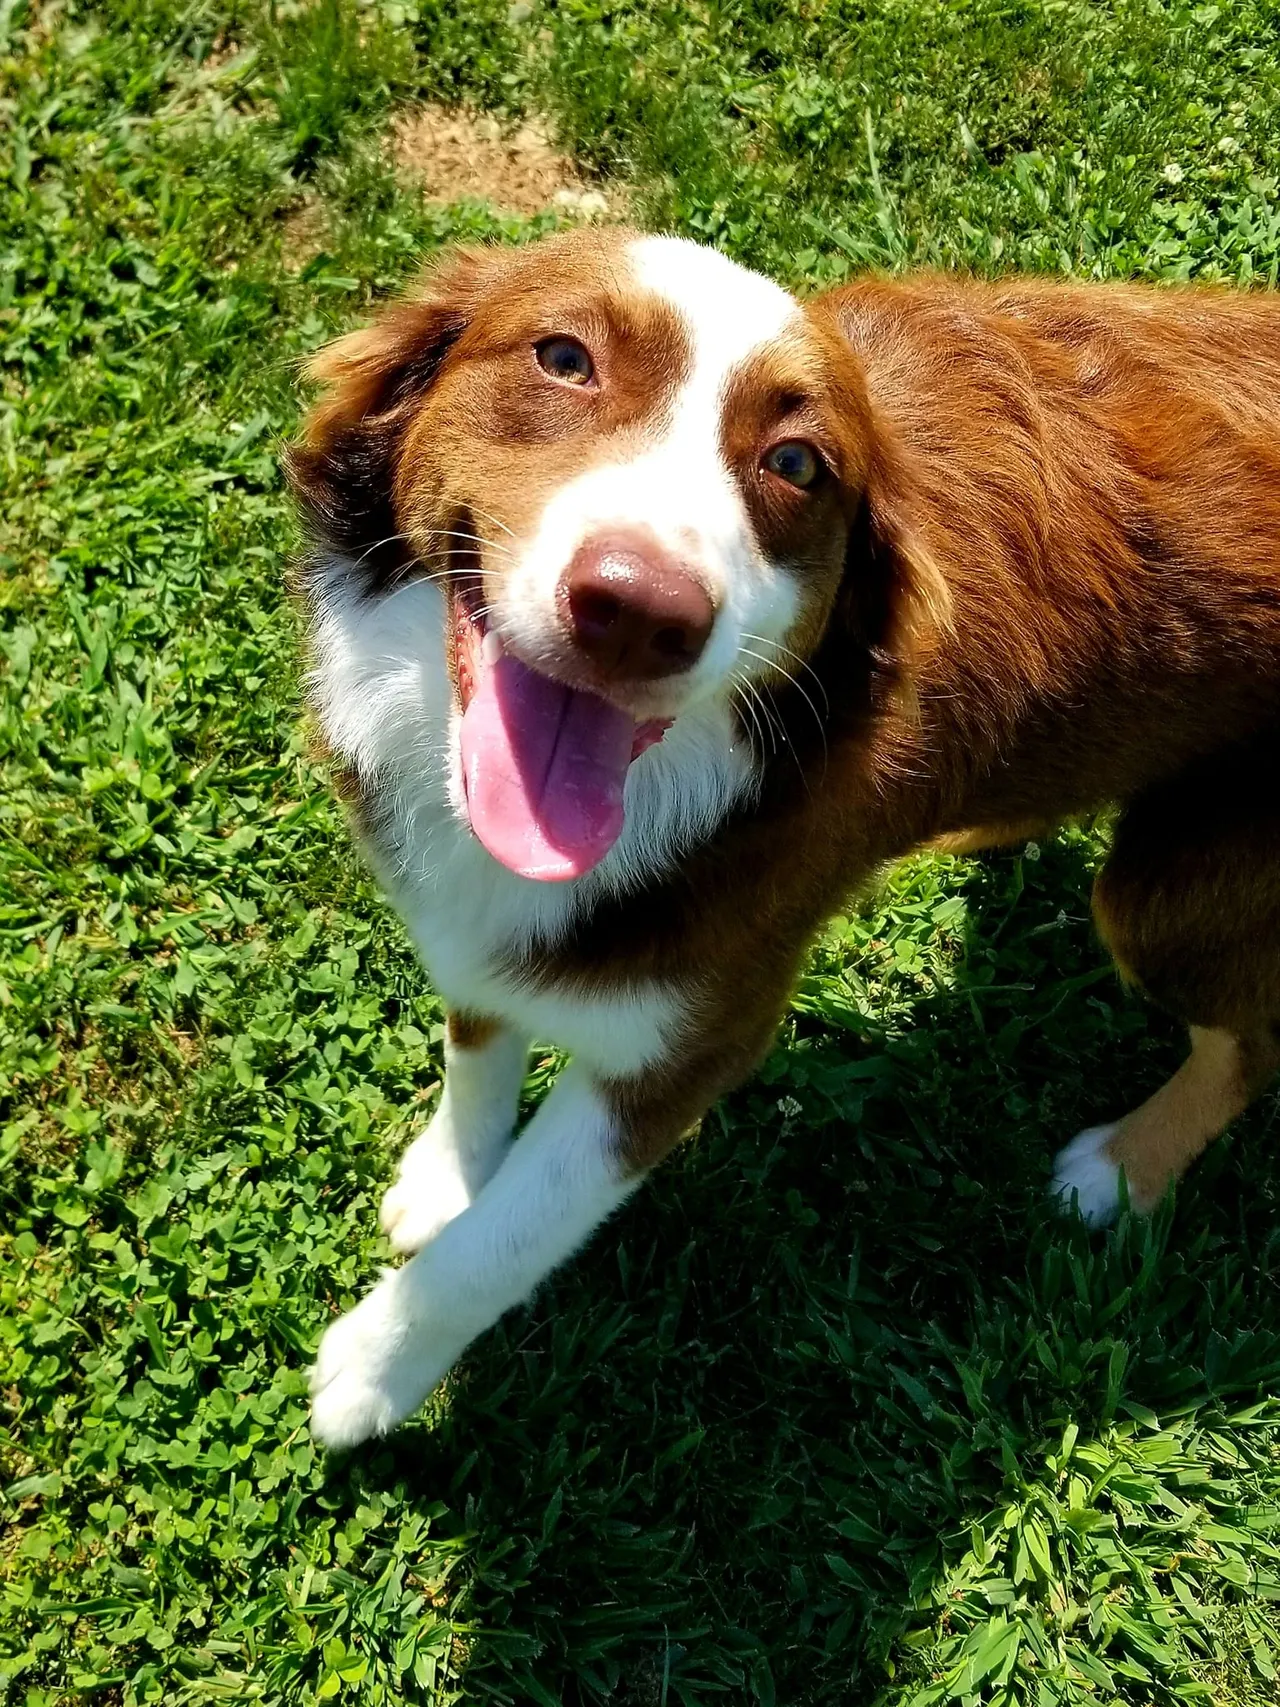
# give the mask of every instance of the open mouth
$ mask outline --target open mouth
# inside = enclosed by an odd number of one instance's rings
[[[671,720],[649,719],[641,722],[600,695],[567,685],[527,665],[506,649],[488,622],[479,575],[468,572],[450,580],[457,683],[462,710],[461,745],[462,775],[471,829],[492,857],[519,875],[543,881],[562,881],[582,876],[600,862],[620,836],[624,821],[623,796],[628,767],[649,747],[662,740]]]

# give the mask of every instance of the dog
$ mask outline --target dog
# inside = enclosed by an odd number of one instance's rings
[[[1113,848],[1095,887],[1096,923],[1123,976],[1190,1025],[1191,1054],[1170,1081],[1130,1115],[1083,1133],[1058,1154],[1053,1190],[1097,1223],[1123,1200],[1147,1212],[1280,1065],[1280,298],[1211,288],[868,277],[804,302],[711,249],[669,237],[599,229],[450,255],[377,321],[322,350],[309,369],[322,388],[287,467],[313,547],[299,574],[310,647],[310,700],[365,853],[403,919],[447,1008],[445,1085],[432,1120],[406,1151],[381,1207],[382,1227],[406,1261],[325,1331],[312,1377],[314,1434],[332,1448],[386,1432],[416,1409],[473,1340],[593,1234],[719,1096],[749,1075],[768,1047],[813,935],[853,890],[911,849],[1017,841],[1109,803],[1120,807]],[[561,1045],[573,1058],[516,1142],[513,1134],[530,1038]]]

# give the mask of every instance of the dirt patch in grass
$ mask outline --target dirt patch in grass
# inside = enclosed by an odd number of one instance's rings
[[[287,273],[294,274],[301,272],[312,259],[324,249],[328,231],[328,214],[322,199],[310,191],[299,205],[287,214],[280,229],[280,264]]]
[[[393,159],[403,175],[418,183],[425,199],[449,204],[468,199],[482,200],[503,211],[529,216],[550,209],[575,217],[600,220],[625,218],[626,198],[615,185],[607,189],[582,179],[570,158],[557,151],[544,124],[532,118],[513,130],[505,127],[493,116],[470,109],[426,105],[401,113],[390,128]]]
[[[483,201],[501,212],[527,217],[550,211],[570,219],[595,222],[626,220],[632,214],[624,187],[584,180],[570,158],[555,148],[545,124],[533,118],[513,129],[493,116],[471,108],[424,105],[402,111],[393,120],[387,137],[391,157],[400,178],[416,186],[426,201],[447,205],[469,200]],[[296,276],[330,241],[329,212],[323,196],[310,189],[283,219],[280,231],[281,267]]]

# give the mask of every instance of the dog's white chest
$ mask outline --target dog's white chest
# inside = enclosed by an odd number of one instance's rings
[[[525,1036],[557,1045],[612,1075],[638,1071],[675,1041],[687,1010],[687,992],[649,981],[583,992],[570,982],[533,988],[509,969],[512,954],[532,947],[563,931],[568,920],[570,897],[562,898],[560,920],[546,917],[555,900],[544,901],[534,919],[526,897],[510,891],[510,885],[455,818],[435,825],[434,849],[453,840],[449,865],[455,880],[440,883],[430,876],[414,880],[405,872],[382,872],[384,885],[404,920],[433,983],[450,1007],[500,1018]],[[412,870],[412,843],[402,849]]]

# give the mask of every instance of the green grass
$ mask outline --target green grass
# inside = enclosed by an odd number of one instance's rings
[[[1053,1146],[1156,1084],[1180,1053],[1173,1029],[1120,991],[1090,931],[1087,892],[1106,835],[1082,828],[1020,855],[914,861],[823,937],[773,1058],[581,1259],[479,1344],[430,1409],[385,1444],[325,1462],[307,1437],[304,1372],[321,1327],[387,1260],[374,1226],[377,1195],[439,1081],[441,1015],[396,924],[356,865],[302,727],[295,624],[280,587],[294,538],[275,453],[298,417],[297,361],[451,239],[536,234],[475,205],[430,212],[392,179],[376,140],[393,104],[420,96],[547,112],[587,167],[628,177],[641,210],[803,286],[870,261],[1274,281],[1280,250],[1280,14],[1271,0],[1189,7],[1153,0],[639,3],[403,0],[372,7],[144,0],[10,4],[0,25],[0,1095],[0,1700],[41,1707],[83,1702],[805,1704],[1273,1703],[1280,1688],[1280,1179],[1270,1157],[1274,1104],[1255,1110],[1154,1220],[1095,1237],[1049,1216],[1041,1194]],[[325,198],[329,246],[296,274],[282,264],[282,227],[307,192]]]

